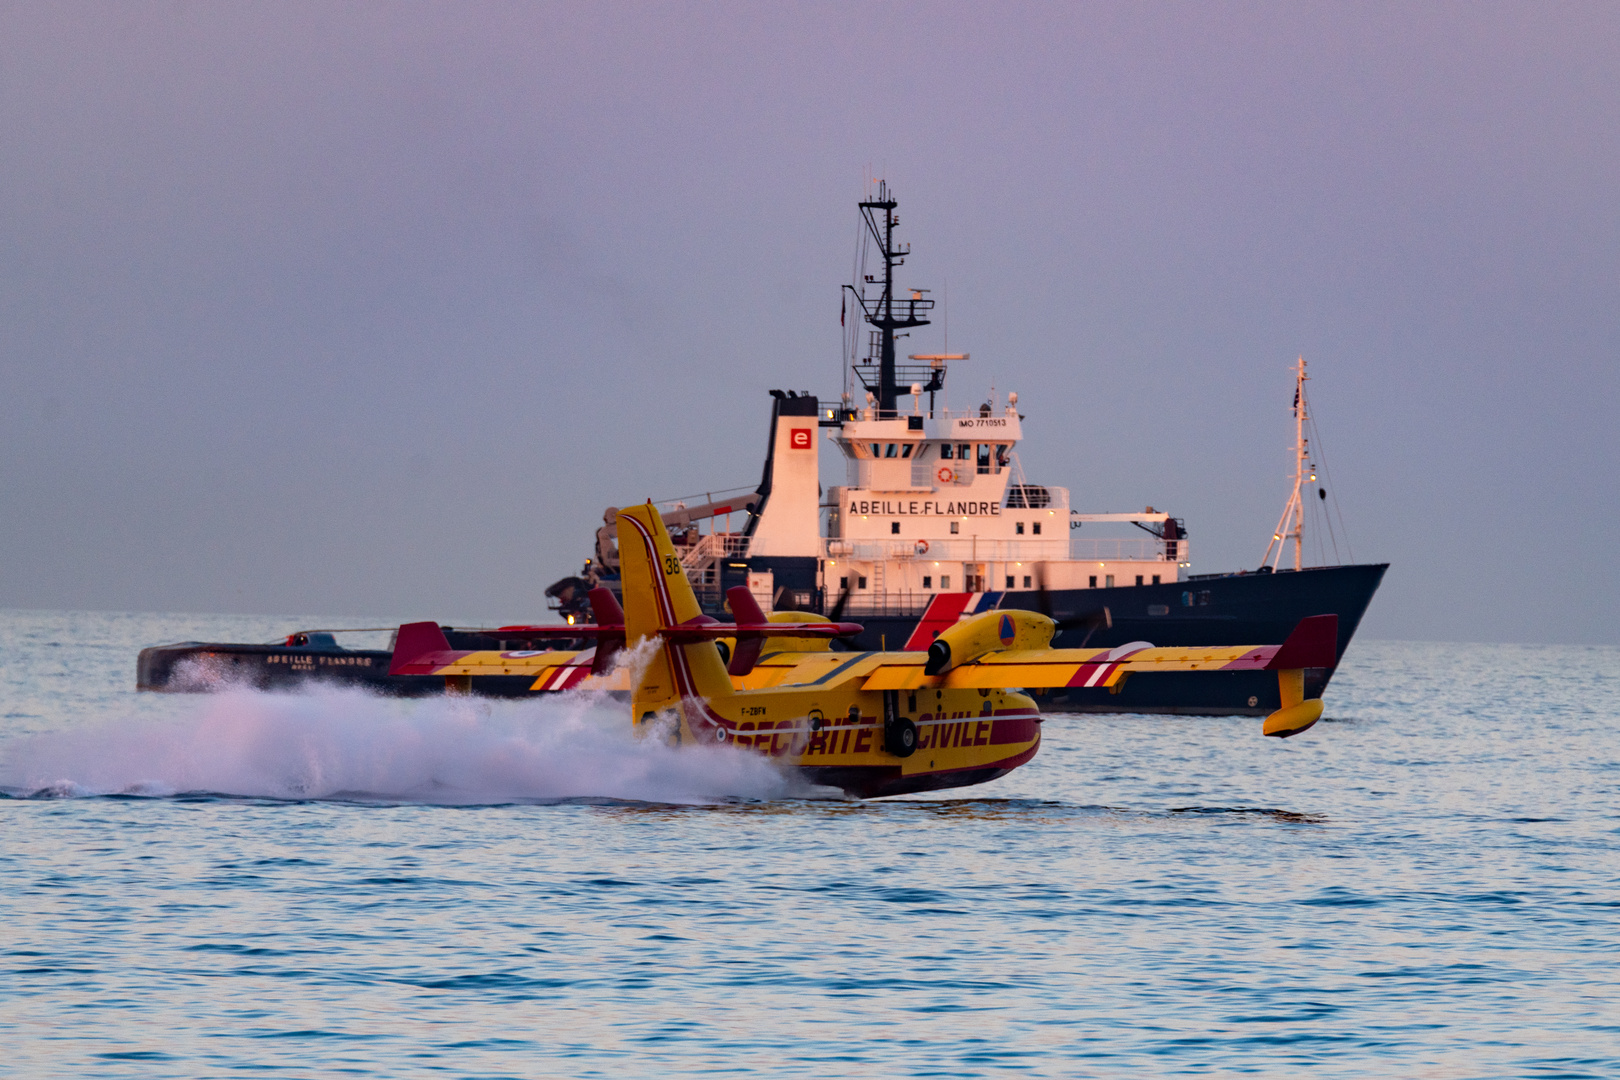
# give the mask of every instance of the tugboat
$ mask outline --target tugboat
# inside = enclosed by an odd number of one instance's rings
[[[1303,566],[1306,476],[1313,480],[1303,357],[1295,370],[1296,469],[1293,492],[1259,570],[1193,575],[1184,521],[1150,506],[1140,513],[1084,513],[1071,508],[1069,490],[1027,481],[1017,455],[1024,419],[1014,392],[957,412],[940,404],[949,364],[969,354],[914,354],[899,362],[897,336],[928,323],[933,303],[919,288],[897,298],[893,274],[910,250],[894,243],[897,202],[881,183],[876,198],[859,205],[883,271],[845,289],[870,329],[866,357],[846,367],[844,392],[831,408],[809,393],[774,391],[764,475],[757,489],[706,494],[699,506],[676,500],[660,507],[704,611],[723,619],[726,590],[745,584],[765,612],[791,610],[858,620],[866,629],[846,647],[925,649],[945,627],[992,608],[1037,610],[1060,622],[1054,647],[1208,646],[1279,643],[1307,615],[1336,614],[1341,659],[1388,564]],[[1264,715],[1280,707],[1275,680],[1236,672],[1221,680],[1173,674],[1144,675],[1116,688],[1077,686],[1036,695],[1049,710]],[[586,617],[583,586],[619,589],[612,528],[603,528],[583,572],[548,589],[553,608],[571,620]],[[819,490],[819,448],[830,441],[846,462],[847,484]],[[1133,540],[1076,538],[1082,525],[1130,525],[1148,533]],[[1306,673],[1306,694],[1319,697],[1335,669],[1313,668]],[[1293,567],[1280,565],[1288,540],[1293,542]],[[733,514],[744,517],[739,531],[729,531]]]
[[[862,358],[855,333],[846,340],[843,390],[830,406],[809,392],[773,391],[764,471],[759,486],[701,493],[657,506],[704,612],[726,621],[726,590],[745,585],[764,613],[796,611],[858,621],[865,629],[841,648],[925,650],[940,631],[996,607],[1038,611],[1059,621],[1054,648],[1279,645],[1305,616],[1337,614],[1337,659],[1342,657],[1388,564],[1303,565],[1306,476],[1314,483],[1303,358],[1296,369],[1294,489],[1259,570],[1192,575],[1186,523],[1166,512],[1084,513],[1071,508],[1069,489],[1028,482],[1017,455],[1024,420],[1016,393],[996,394],[962,411],[943,401],[949,365],[971,359],[967,353],[898,355],[898,337],[929,323],[933,302],[922,288],[897,297],[893,274],[910,250],[895,243],[897,202],[883,183],[873,199],[860,203],[869,246],[882,261],[882,274],[862,275],[845,293],[870,329]],[[313,679],[357,683],[400,694],[443,693],[442,678],[387,675],[390,652],[340,649],[329,632],[307,631],[270,646],[188,642],[142,650],[137,685],[148,690],[208,690],[225,680],[276,689]],[[1268,715],[1281,706],[1277,680],[1263,672],[1141,674],[1113,687],[1079,685],[1033,695],[1047,711]],[[570,624],[591,621],[587,593],[600,586],[621,594],[615,507],[608,507],[585,567],[546,589],[548,606]],[[525,649],[526,641],[504,641],[486,631],[444,628],[452,649]],[[834,445],[847,466],[846,484],[820,489],[820,453],[823,442]],[[1304,695],[1320,698],[1335,668],[1306,668]],[[498,686],[490,677],[479,692],[525,695],[535,690],[531,677]],[[1139,530],[1132,539],[1090,537],[1108,527]],[[1281,566],[1290,540],[1293,566]]]
[[[444,681],[439,677],[389,674],[393,643],[385,650],[344,648],[335,635],[396,628],[360,628],[343,630],[299,630],[281,640],[264,644],[181,642],[141,649],[137,661],[137,690],[171,692],[206,692],[238,686],[262,690],[289,690],[314,682],[355,685],[393,696],[419,696],[443,693]],[[504,641],[480,631],[442,626],[441,630],[457,649],[528,648],[526,641]],[[526,695],[534,679],[492,676],[485,680],[491,694]]]

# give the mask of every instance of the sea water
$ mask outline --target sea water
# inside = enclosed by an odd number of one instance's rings
[[[296,694],[136,695],[136,649],[174,638],[262,640],[292,628],[285,620],[7,612],[0,623],[0,1074],[27,1077],[1162,1076],[1615,1077],[1620,1065],[1620,649],[1356,641],[1328,692],[1325,720],[1288,742],[1261,738],[1258,718],[1051,716],[1036,760],[995,783],[938,795],[858,802],[817,790],[734,748],[675,749],[630,738],[623,706],[577,695],[531,701],[387,700],[335,689]]]

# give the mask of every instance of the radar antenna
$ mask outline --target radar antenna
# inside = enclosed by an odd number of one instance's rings
[[[882,255],[884,266],[881,284],[868,274],[858,286],[847,286],[868,323],[875,328],[872,345],[878,361],[878,377],[875,387],[864,373],[857,371],[863,383],[874,394],[880,420],[897,417],[897,399],[901,392],[896,363],[896,332],[929,324],[930,320],[921,315],[934,307],[934,301],[924,295],[929,290],[913,289],[909,298],[897,300],[894,295],[894,268],[902,264],[910,251],[910,245],[896,245],[893,233],[899,222],[895,212],[897,202],[888,190],[885,181],[879,181],[877,199],[858,204],[868,228]],[[924,388],[931,394],[942,386],[943,369],[929,381],[941,383]],[[878,296],[868,297],[866,288],[868,284],[882,288]]]

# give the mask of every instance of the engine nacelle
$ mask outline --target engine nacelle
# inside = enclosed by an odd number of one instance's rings
[[[1056,630],[1056,622],[1045,615],[1025,610],[1001,610],[986,612],[950,627],[941,633],[929,647],[924,671],[927,676],[942,675],[955,667],[975,660],[989,652],[999,650],[1043,650],[1049,647]]]

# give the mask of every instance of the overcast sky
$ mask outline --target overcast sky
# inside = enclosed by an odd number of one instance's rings
[[[1292,361],[1304,353],[1331,476],[1356,560],[1393,564],[1362,628],[1374,638],[1620,643],[1620,434],[1620,5],[1199,4],[5,4],[0,21],[0,607],[347,613],[511,621],[543,616],[543,586],[582,563],[604,506],[757,482],[773,386],[833,395],[841,385],[838,311],[868,177],[887,177],[914,252],[901,284],[949,291],[949,347],[973,353],[953,374],[953,403],[970,405],[994,384],[1021,392],[1029,479],[1070,487],[1078,509],[1167,509],[1188,521],[1197,573],[1257,566],[1288,491]],[[942,346],[937,323],[904,351]]]

